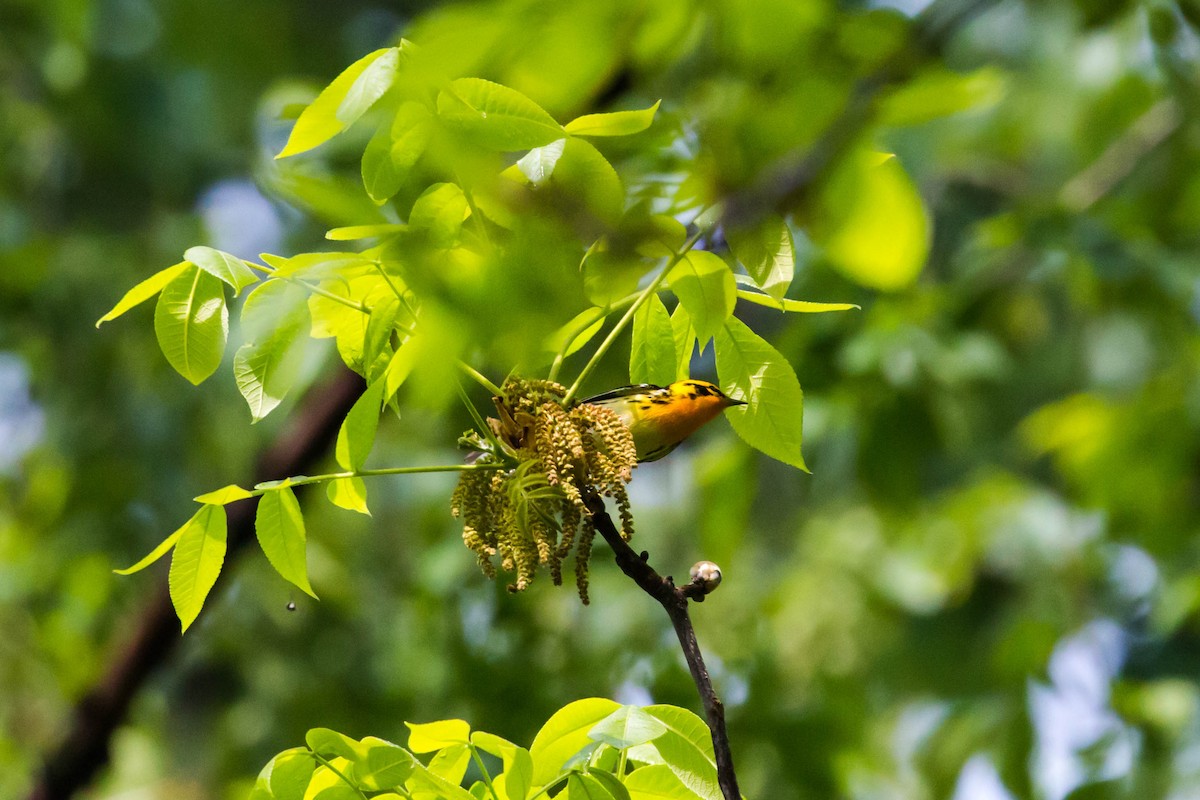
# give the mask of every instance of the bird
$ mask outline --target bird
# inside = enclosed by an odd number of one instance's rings
[[[740,405],[748,405],[747,401],[730,398],[713,384],[698,380],[682,380],[664,387],[650,384],[624,386],[586,399],[580,402],[607,408],[616,412],[631,430],[639,463],[659,460],[670,453],[685,439],[706,423],[718,416],[724,409]]]

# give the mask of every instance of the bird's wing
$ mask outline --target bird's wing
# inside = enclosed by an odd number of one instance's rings
[[[659,386],[650,384],[636,384],[617,388],[583,400],[580,402],[592,404],[601,403],[626,397],[633,395],[646,393],[663,389]]]

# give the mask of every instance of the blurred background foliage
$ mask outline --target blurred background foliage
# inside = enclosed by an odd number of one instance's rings
[[[886,214],[872,213],[874,249],[828,238],[829,219],[800,219],[794,298],[860,302],[862,313],[787,317],[756,307],[738,313],[790,357],[804,387],[807,476],[751,452],[720,422],[662,462],[640,468],[633,485],[639,547],[676,575],[700,557],[722,564],[727,581],[694,616],[728,714],[743,789],[751,798],[1179,798],[1200,796],[1200,551],[1196,545],[1200,439],[1200,171],[1198,8],[1194,0],[999,0],[946,40],[934,56],[906,62],[912,18],[925,3],[734,0],[418,4],[108,0],[0,2],[0,644],[0,796],[20,796],[68,724],[72,705],[119,653],[167,565],[128,579],[112,575],[180,524],[195,493],[244,478],[297,399],[254,428],[227,372],[194,390],[158,355],[147,308],[97,334],[92,323],[131,285],[201,242],[245,256],[318,249],[323,229],[379,215],[355,175],[361,140],[286,169],[274,163],[297,107],[359,55],[405,34],[439,57],[447,71],[493,78],[525,92],[562,120],[586,111],[663,104],[662,142],[641,141],[623,156],[643,173],[697,161],[696,192],[725,196],[816,140],[862,79],[905,62],[905,79],[885,89],[863,144],[896,154],[905,171],[879,185],[852,181],[842,220],[861,202],[912,217],[903,182],[917,186],[933,228],[930,256],[919,277],[870,270],[912,243],[890,240]],[[92,797],[242,797],[261,764],[316,725],[403,740],[403,721],[458,717],[522,743],[557,706],[590,694],[697,707],[694,690],[662,613],[598,553],[590,608],[544,580],[519,597],[481,578],[446,507],[453,478],[428,474],[372,483],[372,520],[309,502],[310,568],[319,603],[289,589],[259,556],[242,559],[170,663],[138,698]],[[420,405],[384,426],[373,458],[380,463],[445,462],[466,417]],[[532,300],[511,280],[493,294],[501,338],[557,324],[579,304],[579,287],[541,281]],[[595,376],[596,389],[626,382],[619,356]],[[326,346],[313,351],[313,375],[335,365]],[[712,375],[711,351],[693,362],[694,375]]]

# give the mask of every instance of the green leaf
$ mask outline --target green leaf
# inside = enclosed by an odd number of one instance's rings
[[[670,731],[654,741],[654,746],[663,758],[665,764],[688,790],[704,800],[724,800],[719,786],[715,764],[696,745],[680,734]]]
[[[122,315],[132,308],[147,300],[160,292],[169,283],[187,269],[190,265],[186,261],[164,269],[145,279],[129,290],[108,313],[95,322],[98,329],[103,323],[114,319]]]
[[[161,349],[171,366],[184,377],[194,384],[199,384],[216,370],[222,358],[228,332],[228,310],[225,303],[222,281],[192,265],[174,278],[162,289],[155,311],[155,333]]]
[[[303,800],[317,763],[306,748],[299,747],[283,751],[274,757],[264,768],[259,776],[258,785],[265,785],[271,798],[278,800]]]
[[[474,796],[456,783],[450,782],[423,766],[418,764],[406,783],[413,800],[475,800]]]
[[[365,753],[360,755],[355,765],[354,776],[362,787],[368,791],[383,791],[402,786],[415,769],[417,763],[413,755],[393,743],[373,737],[367,737],[362,740],[362,746],[366,748]]]
[[[407,230],[407,226],[399,223],[350,226],[335,228],[326,232],[325,238],[334,241],[344,241],[389,236]]]
[[[568,139],[548,181],[550,185],[558,188],[563,196],[576,202],[581,198],[590,212],[611,225],[617,224],[623,210],[625,195],[623,185],[617,172],[603,155],[589,142],[578,139]]]
[[[490,733],[476,731],[471,734],[471,742],[479,749],[501,758],[503,762],[503,786],[508,800],[525,800],[532,785],[533,763],[529,751]]]
[[[788,361],[768,343],[735,318],[731,318],[716,336],[716,366],[722,390],[730,397],[747,401],[748,405],[726,409],[726,415],[737,434],[750,445],[776,459],[807,471],[801,452],[803,394],[796,375]]]
[[[579,136],[623,136],[639,133],[649,128],[661,103],[659,101],[647,109],[591,114],[579,117],[566,124],[564,128],[568,133]]]
[[[372,448],[383,402],[384,381],[380,380],[370,385],[355,403],[345,419],[339,431],[335,448],[335,454],[338,464],[347,470],[354,471],[361,469]]]
[[[563,763],[592,743],[587,733],[599,722],[621,706],[613,701],[601,698],[589,698],[570,703],[554,713],[537,734],[530,749],[534,765],[533,786],[543,786],[557,778]]]
[[[192,624],[198,615],[208,594],[215,583],[222,567],[226,550],[226,515],[223,506],[205,504],[184,527],[175,548],[169,573],[169,592],[184,632]]]
[[[624,784],[629,793],[631,800],[695,800],[698,796],[686,787],[666,764],[655,764],[636,769],[626,777]]]
[[[468,743],[448,745],[436,752],[427,765],[429,772],[455,785],[460,785],[470,762],[471,752]]]
[[[822,246],[831,263],[849,278],[864,286],[887,291],[901,289],[914,281],[924,265],[931,243],[931,223],[918,192],[897,159],[862,150],[846,158],[822,190],[811,230],[813,240]]]
[[[304,290],[282,280],[269,280],[258,287],[247,297],[241,314],[243,329],[252,340],[238,349],[234,359],[233,369],[236,383],[252,414],[252,422],[258,422],[279,405],[297,378],[301,367],[302,344],[308,340],[304,333],[311,323]]]
[[[829,303],[795,300],[784,298],[780,299],[753,291],[737,290],[737,297],[759,305],[777,309],[784,312],[819,313],[856,309],[860,309],[859,305],[846,303]]]
[[[771,215],[754,227],[738,229],[731,228],[725,231],[726,239],[734,255],[744,266],[756,285],[772,297],[783,299],[794,277],[794,244],[790,230],[782,217]]]
[[[354,477],[336,479],[329,482],[326,489],[328,499],[336,506],[348,510],[371,516],[367,503],[367,492],[365,484],[361,478]]]
[[[934,119],[969,110],[980,110],[996,105],[1004,96],[1008,89],[1008,82],[1003,72],[995,67],[988,66],[965,74],[943,69],[927,70],[887,95],[881,104],[881,124],[888,127],[922,124]]]
[[[358,60],[334,79],[300,115],[283,150],[277,155],[277,159],[307,151],[323,143],[342,131],[354,120],[346,119],[348,112],[355,111],[371,94],[356,88],[356,99],[343,113],[342,106],[347,99],[352,88],[367,69],[395,48],[385,48],[373,52]],[[359,113],[366,112],[363,107]]]
[[[564,152],[567,139],[561,138],[541,147],[533,148],[515,164],[516,170],[535,186],[539,186],[548,181]],[[504,174],[509,174],[507,169]]]
[[[256,534],[263,551],[271,564],[281,576],[317,600],[309,582],[306,561],[306,532],[302,513],[298,502],[292,490],[286,487],[262,495],[259,501],[256,514]]]
[[[439,94],[437,101],[438,114],[446,127],[463,135],[482,147],[499,151],[517,151],[541,146],[563,137],[565,131],[547,112],[527,97],[514,89],[479,78],[462,78],[452,82],[448,88]]]
[[[427,232],[431,243],[438,247],[451,247],[456,243],[464,221],[471,215],[470,206],[461,188],[452,183],[436,183],[425,190],[415,202],[409,217],[409,226],[411,230]]]
[[[570,356],[588,343],[602,328],[608,313],[607,308],[597,307],[586,309],[556,331],[546,339],[545,349],[553,354],[562,353],[563,357]]]
[[[378,204],[382,204],[395,194],[403,184],[405,174],[420,158],[426,150],[434,129],[432,113],[423,105],[412,101],[402,104],[398,109],[391,126],[380,128],[368,143],[362,159],[362,174],[364,186],[372,199]]]
[[[675,353],[677,358],[675,380],[687,380],[690,376],[690,365],[696,341],[696,335],[691,323],[690,316],[684,306],[680,303],[671,315],[671,322]]]
[[[452,719],[428,723],[405,723],[410,730],[409,749],[414,753],[424,753],[433,752],[453,745],[470,743],[470,728],[468,723],[459,719]]]
[[[588,774],[596,780],[613,796],[614,800],[632,800],[628,791],[618,776],[607,770],[615,768],[615,764],[610,767],[606,763],[590,770]]]
[[[242,260],[228,253],[204,246],[196,246],[188,249],[184,255],[186,260],[234,288],[236,297],[244,287],[257,283],[259,279],[255,272]]]
[[[731,270],[724,260],[712,253],[705,251],[690,251],[671,270],[667,277],[671,289],[676,295],[689,314],[692,326],[701,342],[707,342],[731,316],[736,304],[736,283]]]
[[[347,127],[354,123],[385,95],[394,83],[399,65],[400,50],[397,46],[386,50],[377,58],[370,62],[351,84],[335,113],[336,120]]]
[[[626,705],[619,708],[607,717],[596,724],[588,733],[589,738],[609,745],[619,750],[645,743],[653,740],[669,730],[664,724],[644,711],[634,706]]]
[[[715,754],[711,731],[703,719],[691,711],[677,706],[665,704],[657,704],[643,707],[643,711],[661,722],[672,732],[681,736],[699,751],[715,766]]]
[[[217,490],[212,491],[201,495],[194,498],[195,501],[202,504],[225,505],[240,500],[249,498],[253,496],[251,492],[234,484],[230,484]]]
[[[301,277],[307,279],[325,278],[332,276],[349,277],[358,268],[366,268],[374,266],[372,260],[359,253],[345,252],[317,252],[299,254],[290,258],[286,258],[266,253],[260,254],[260,258],[275,270],[274,274],[279,277]],[[357,226],[360,227],[373,228],[381,226]]]
[[[175,545],[185,531],[192,523],[194,517],[163,540],[147,555],[131,566],[123,569],[115,569],[114,573],[122,575],[129,575],[142,570],[159,559]]]
[[[605,787],[590,774],[575,772],[570,775],[567,784],[566,796],[567,800],[615,800],[614,796]]]
[[[635,312],[632,329],[632,342],[630,360],[630,381],[635,384],[646,383],[665,386],[676,379],[678,359],[670,314],[657,294],[653,294]]]
[[[350,785],[337,773],[344,772],[351,764],[343,758],[332,759],[331,764],[337,771],[325,765],[318,766],[306,791],[304,800],[362,800],[362,796],[356,787]]]
[[[365,751],[356,740],[336,731],[326,728],[315,728],[309,730],[305,737],[306,744],[315,753],[328,760],[340,757],[354,761],[358,759]]]
[[[395,329],[395,324],[401,309],[401,303],[396,294],[385,296],[373,304],[368,319],[363,342],[363,362],[368,380],[374,380],[381,368],[386,367],[393,352],[390,348],[391,337]]]

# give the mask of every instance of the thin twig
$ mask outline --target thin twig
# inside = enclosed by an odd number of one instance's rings
[[[703,601],[706,591],[697,581],[678,588],[671,578],[659,575],[642,556],[638,555],[623,538],[606,511],[602,499],[595,495],[588,495],[585,499],[596,528],[613,549],[618,567],[643,590],[662,605],[672,623],[702,702],[713,742],[719,786],[726,800],[740,800],[741,796],[737,783],[725,721],[723,704],[715,692],[694,632],[688,609],[689,600]]]

